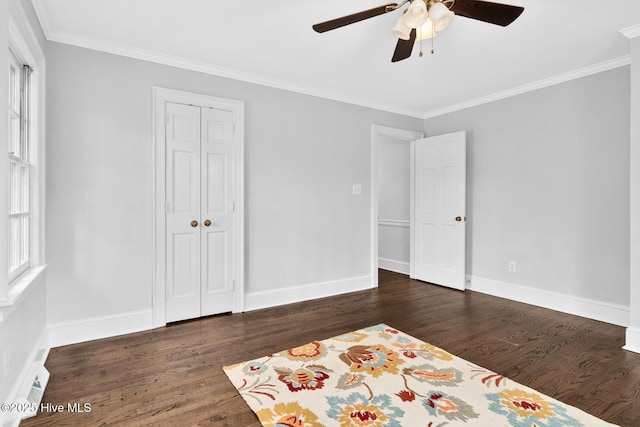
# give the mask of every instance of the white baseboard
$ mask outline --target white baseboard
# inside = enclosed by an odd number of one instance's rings
[[[249,311],[258,309],[271,307],[342,294],[361,290],[370,289],[374,286],[373,278],[370,276],[357,277],[292,287],[283,288],[269,291],[257,292],[253,292],[245,294],[245,311]]]
[[[637,353],[640,353],[640,329],[633,328],[629,327],[626,331],[626,343],[623,349]]]
[[[68,322],[49,325],[49,332],[51,347],[55,347],[109,337],[148,330],[153,328],[152,319],[152,310],[142,310],[138,311],[88,319],[76,322]]]
[[[409,275],[410,273],[410,264],[407,262],[393,260],[379,257],[378,260],[378,267],[382,269],[404,274]]]
[[[48,372],[44,366],[50,350],[48,330],[45,329],[39,340],[30,353],[28,358],[7,397],[7,402],[19,404],[23,404],[27,403],[29,394],[37,374],[43,390],[45,388],[49,377]],[[0,412],[0,425],[4,427],[17,427],[22,419],[36,414],[22,412]]]
[[[630,307],[613,304],[535,288],[473,276],[467,276],[467,289],[495,296],[525,303],[566,313],[601,321],[625,327],[629,325],[630,317]]]

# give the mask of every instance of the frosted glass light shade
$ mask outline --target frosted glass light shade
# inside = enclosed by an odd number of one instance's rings
[[[407,25],[412,28],[417,28],[423,25],[428,19],[428,15],[426,3],[422,0],[413,0],[410,5],[406,12],[403,16],[406,24]]]
[[[391,33],[398,38],[404,40],[409,40],[411,31],[411,27],[407,25],[404,19],[404,14],[399,17],[392,29],[391,28]]]
[[[416,39],[419,40],[423,40],[432,38],[437,36],[437,35],[434,29],[431,19],[428,19],[427,22],[417,29],[417,35]]]
[[[455,15],[455,14],[448,9],[444,4],[438,1],[432,4],[429,9],[429,17],[433,23],[435,31],[441,31],[445,29],[450,23]]]

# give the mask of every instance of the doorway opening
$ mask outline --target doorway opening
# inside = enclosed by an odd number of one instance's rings
[[[421,133],[374,125],[372,129],[372,252],[371,256],[372,276],[377,287],[378,268],[408,275],[414,279],[463,290],[465,285],[466,175],[466,132],[458,132],[426,138]]]
[[[372,243],[372,275],[376,287],[378,282],[378,268],[394,271],[408,275],[410,263],[410,183],[411,141],[422,138],[423,134],[418,132],[376,125],[372,125],[372,132]]]

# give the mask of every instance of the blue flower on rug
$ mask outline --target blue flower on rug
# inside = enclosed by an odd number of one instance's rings
[[[397,342],[400,343],[406,344],[411,342],[411,339],[402,336],[398,336],[397,338]]]
[[[363,331],[369,332],[379,332],[378,337],[388,340],[392,338],[399,338],[399,331],[388,326],[383,324],[378,325],[374,326],[363,329]]]
[[[363,331],[368,332],[381,332],[391,328],[384,324],[377,324],[379,325],[372,326],[362,329]]]
[[[403,427],[398,419],[404,415],[404,411],[397,407],[391,405],[391,397],[387,395],[379,395],[370,400],[360,393],[354,392],[345,398],[336,396],[330,396],[326,398],[330,408],[326,414],[331,418],[338,421],[342,427],[358,427],[374,425],[383,425],[386,427]]]
[[[507,417],[511,425],[515,427],[581,427],[585,426],[581,422],[567,414],[566,408],[559,404],[552,401],[548,401],[542,396],[538,394],[519,389],[508,389],[498,393],[489,393],[484,396],[492,402],[489,406],[489,409],[494,412]]]
[[[369,335],[363,332],[356,331],[344,334],[331,338],[334,340],[342,341],[347,342],[358,342],[364,340],[362,339],[366,339]]]

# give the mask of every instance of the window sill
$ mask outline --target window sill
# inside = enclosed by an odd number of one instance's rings
[[[9,286],[8,299],[0,301],[0,323],[4,322],[9,316],[15,307],[21,302],[32,287],[32,286],[40,277],[46,269],[46,265],[40,265],[42,266],[33,267],[28,270],[19,277]]]

